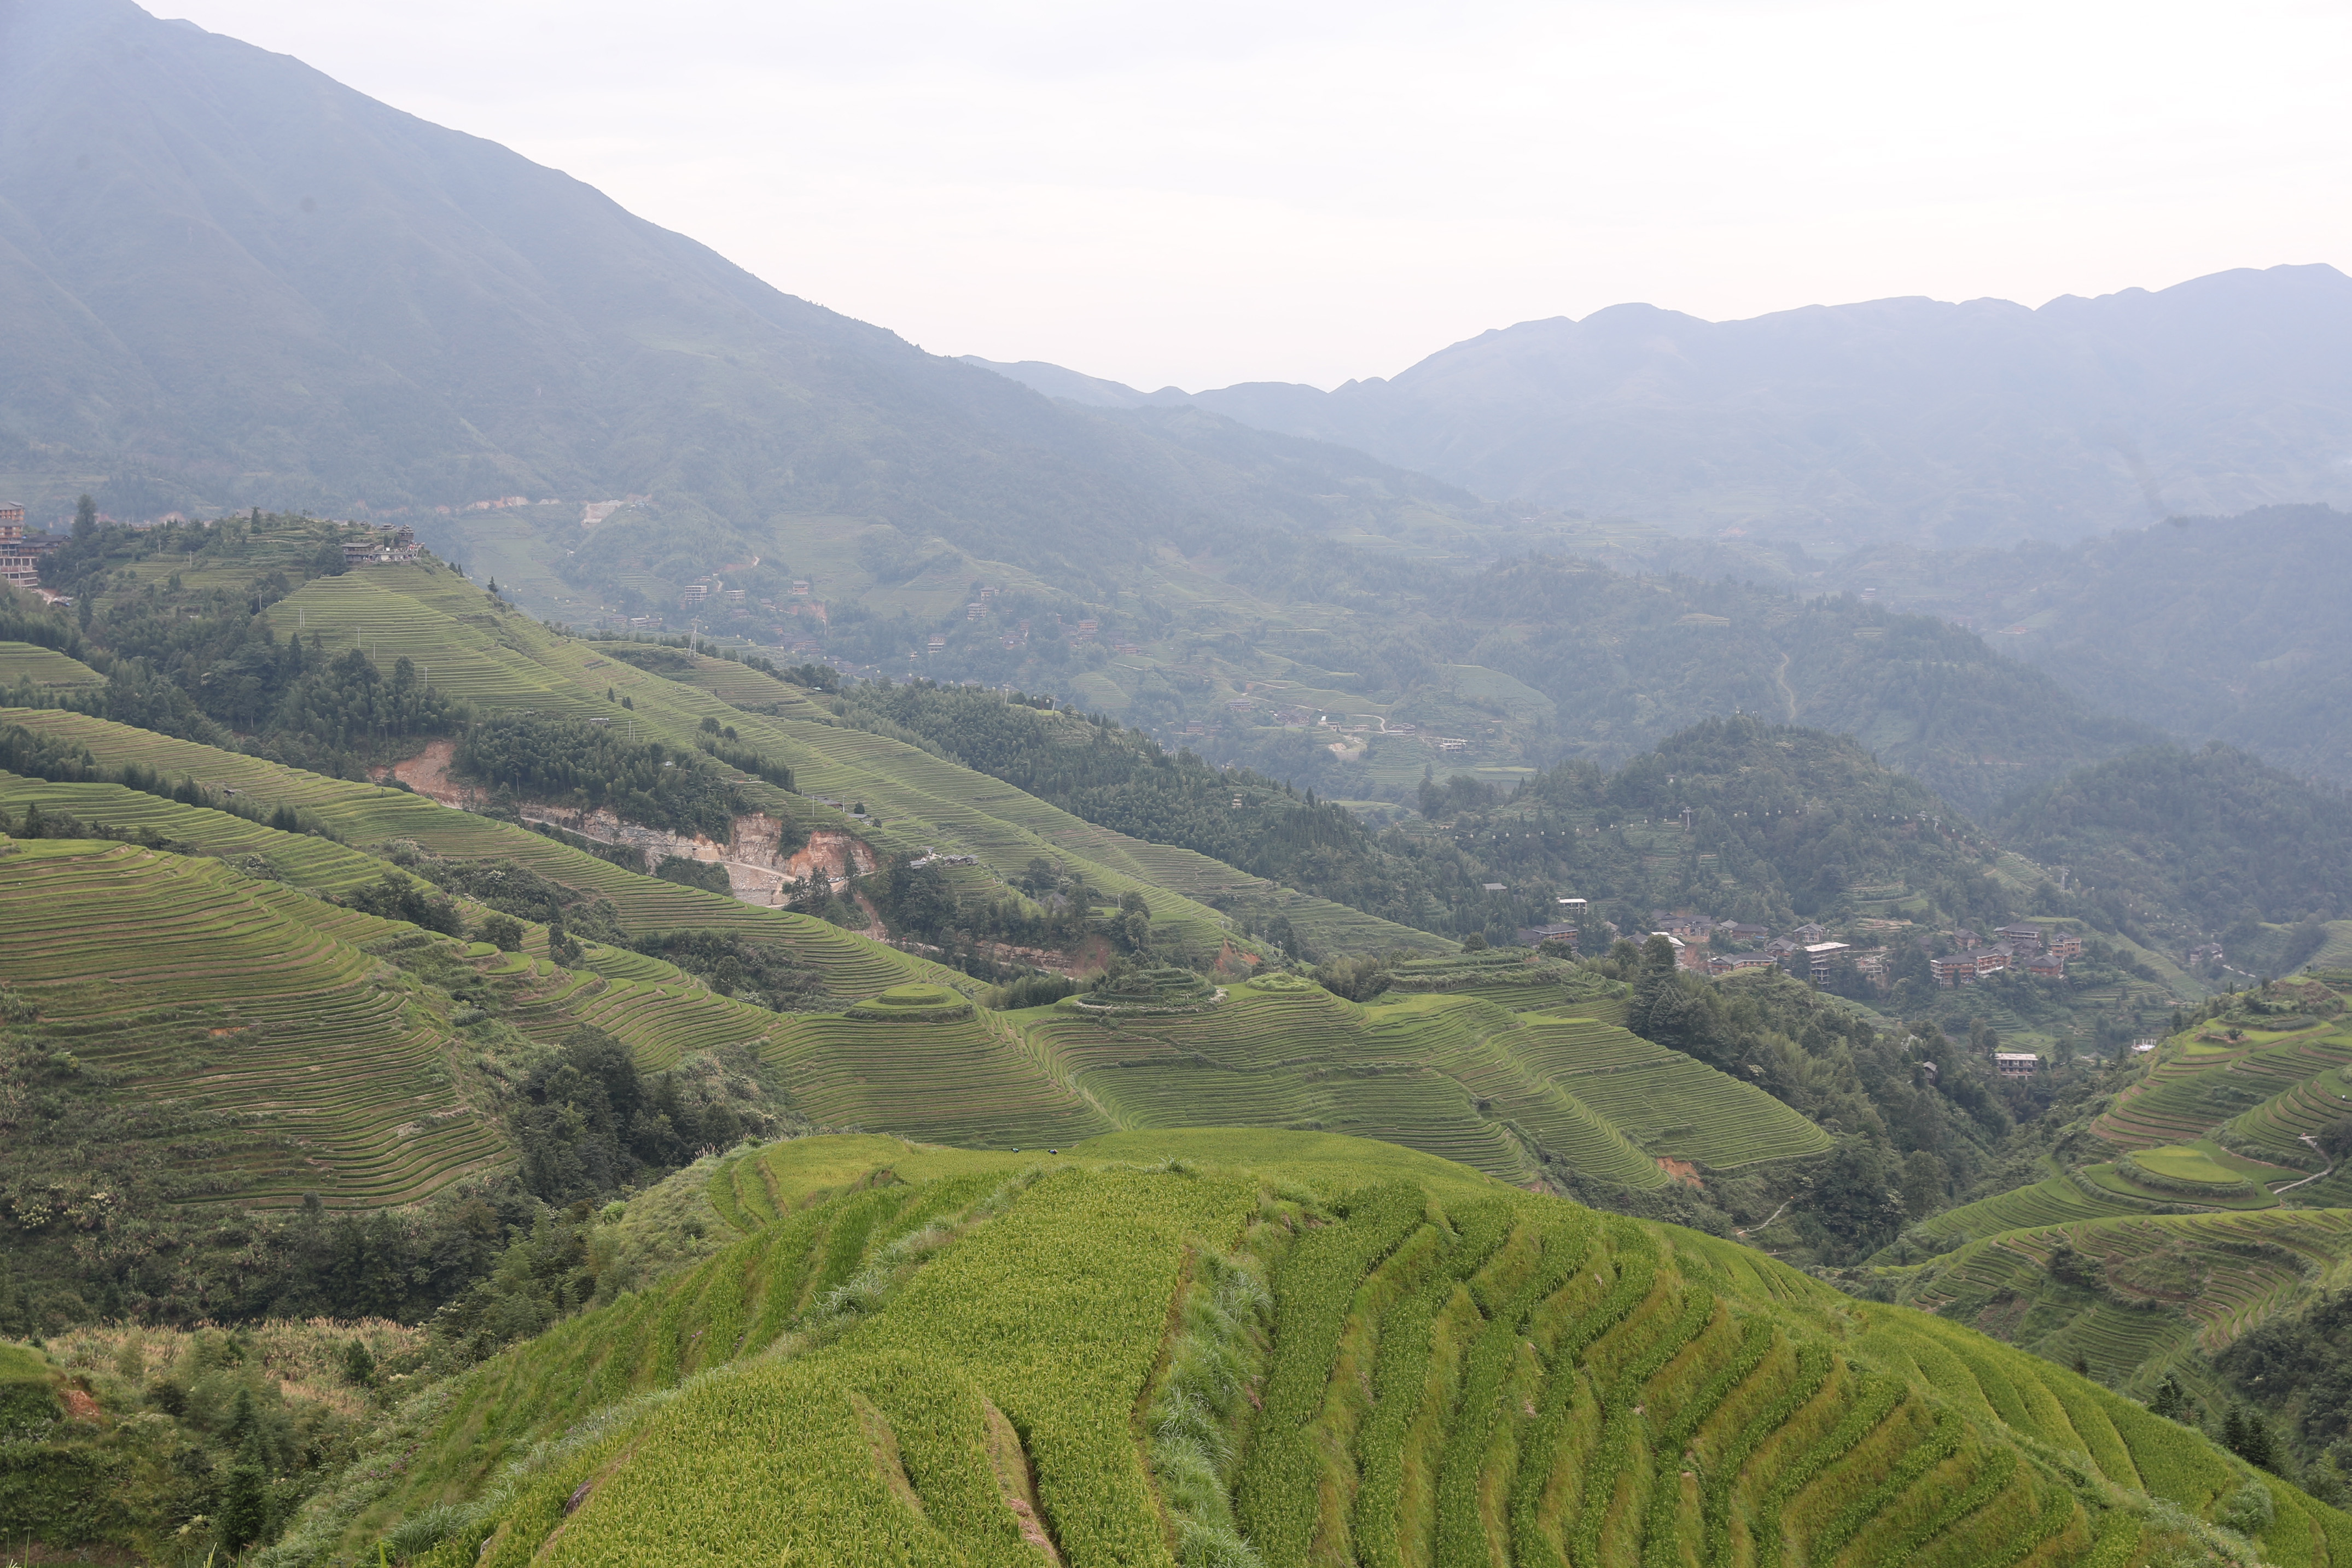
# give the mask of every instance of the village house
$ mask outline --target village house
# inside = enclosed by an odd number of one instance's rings
[[[2010,967],[2011,956],[2006,946],[1996,945],[1974,952],[1930,961],[1931,971],[1939,985],[1948,988],[1957,984],[1968,984],[1983,976],[1998,972]]]
[[[26,547],[24,542],[23,507],[15,503],[0,503],[0,580],[12,587],[31,590],[38,586],[38,555]]]
[[[346,566],[404,562],[415,560],[419,550],[412,529],[404,526],[380,529],[371,529],[360,538],[342,541],[341,549]]]
[[[1718,937],[1751,946],[1761,943],[1768,939],[1769,933],[1766,927],[1755,924],[1728,921],[1717,925],[1714,934]]]
[[[1997,1074],[2002,1078],[2029,1077],[2038,1072],[2041,1060],[2037,1054],[2025,1052],[1995,1052],[1994,1059]]]
[[[1827,980],[1831,964],[1838,956],[1851,951],[1848,944],[1835,941],[1816,941],[1806,945],[1801,949],[1807,971],[1814,983],[1821,984]]]
[[[1579,939],[1579,927],[1572,923],[1549,923],[1542,925],[1517,928],[1517,936],[1518,946],[1538,946],[1547,941],[1559,941],[1566,943],[1573,953]]]
[[[2078,934],[2053,932],[2047,939],[2047,950],[2052,956],[2062,958],[2080,956],[2084,948],[2083,939]]]
[[[2044,944],[2044,933],[2042,927],[2022,924],[2016,924],[1999,928],[1995,933],[1997,938],[2021,948],[2041,949]]]
[[[2024,957],[2021,966],[2028,975],[2042,978],[2063,978],[2065,959],[2050,955],[2039,953]]]
[[[1971,951],[1982,944],[1982,938],[1979,934],[1970,929],[1963,927],[1944,934],[1956,948],[1963,952]]]
[[[1828,936],[1827,928],[1816,923],[1807,923],[1797,926],[1791,935],[1799,945],[1809,945],[1824,941]]]
[[[1707,967],[1710,975],[1720,976],[1754,969],[1774,967],[1778,960],[1770,954],[1759,951],[1750,951],[1709,958]]]

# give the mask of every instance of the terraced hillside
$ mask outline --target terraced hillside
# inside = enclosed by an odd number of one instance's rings
[[[880,1001],[784,1018],[722,998],[660,959],[593,943],[567,968],[551,962],[545,928],[526,923],[520,954],[474,953],[483,1008],[530,1040],[550,1046],[585,1023],[613,1033],[651,1071],[712,1046],[753,1043],[776,1068],[794,1110],[818,1127],[885,1130],[937,1142],[999,1148],[1056,1146],[1112,1130],[1189,1124],[1208,1117],[1239,1125],[1318,1127],[1387,1139],[1525,1184],[1551,1179],[1651,1189],[1670,1180],[1664,1159],[1725,1171],[1825,1153],[1831,1144],[1818,1127],[1757,1088],[1572,1009],[1611,1011],[1613,996],[1570,1003],[1556,966],[1474,956],[1413,966],[1407,982],[1450,988],[1390,993],[1362,1007],[1296,976],[1274,976],[1213,993],[1193,977],[1184,1007],[1104,1008],[1096,996],[1014,1015],[978,1011],[938,980],[943,972],[826,925],[634,874],[541,836],[395,792],[309,776],[67,715],[46,714],[55,731],[107,742],[101,761],[134,758],[161,769],[199,761],[229,770],[208,777],[272,808],[284,800],[325,825],[466,861],[521,867],[592,894],[635,928],[746,932],[826,971],[835,1007],[880,989]],[[386,863],[357,848],[109,783],[59,783],[0,775],[0,809],[62,814],[218,856],[266,894],[336,920],[348,914],[274,884],[347,896],[386,874]],[[929,978],[953,1007],[882,1007],[908,977]],[[214,1007],[235,999],[198,971],[185,984]],[[288,1153],[274,1181],[299,1194],[303,1166]],[[370,955],[388,952],[383,934],[409,928],[378,922]],[[141,900],[125,889],[116,902],[129,918]],[[1533,1010],[1514,1014],[1490,996]]]
[[[2352,1210],[2332,1208],[2240,1214],[2134,1215],[2013,1229],[1972,1243],[1906,1275],[1906,1301],[1980,1327],[2053,1359],[2068,1362],[2082,1354],[2100,1380],[2145,1397],[2168,1375],[2210,1395],[2220,1387],[2192,1351],[2210,1357],[2267,1320],[2299,1310],[2352,1279]]]
[[[712,1197],[742,1238],[661,1289],[578,1317],[465,1375],[400,1439],[404,1458],[314,1506],[269,1557],[283,1565],[363,1556],[395,1521],[412,1561],[439,1565],[757,1561],[837,1563],[1137,1564],[1364,1563],[2050,1565],[2225,1561],[2321,1565],[2352,1554],[2352,1520],[2075,1374],[1927,1314],[1853,1301],[1738,1246],[1531,1196],[1424,1155],[1325,1135],[1195,1132],[1116,1134],[1046,1158],[943,1151],[877,1139],[809,1138],[718,1166]]]
[[[28,807],[203,852],[184,854],[98,840],[17,840],[0,860],[0,980],[39,1016],[19,1026],[20,1041],[73,1054],[114,1098],[180,1106],[194,1118],[150,1152],[179,1200],[224,1199],[262,1207],[290,1205],[313,1192],[332,1207],[373,1207],[413,1202],[467,1172],[506,1163],[511,1154],[492,1106],[503,1087],[481,1069],[507,1030],[546,1048],[591,1025],[617,1037],[646,1071],[719,1046],[759,1047],[775,1015],[723,997],[663,960],[590,942],[570,969],[550,961],[545,927],[524,925],[526,951],[509,954],[322,901],[381,880],[385,862],[320,837],[289,832],[110,784],[58,784],[0,774],[0,807],[17,821]],[[41,1185],[20,1148],[10,1176]],[[464,987],[464,1005],[416,976]]]
[[[2111,1158],[2086,1157],[2041,1181],[1933,1216],[1879,1258],[1878,1283],[1897,1299],[1972,1325],[2058,1360],[2081,1359],[2104,1383],[2147,1397],[2168,1380],[2210,1410],[2244,1401],[2276,1411],[2294,1406],[2298,1385],[2246,1384],[2230,1370],[2230,1348],[2264,1325],[2292,1326],[2352,1281],[2352,1179],[2339,1158],[2352,1110],[2352,1040],[2343,999],[2352,976],[2326,970],[2215,1002],[2160,1046],[2089,1126]]]
[[[0,690],[14,688],[21,683],[44,690],[87,688],[103,685],[105,677],[79,660],[47,647],[18,642],[0,641]]]
[[[274,808],[281,804],[306,813],[354,846],[380,849],[394,842],[409,842],[436,856],[464,862],[520,866],[583,896],[605,902],[626,930],[721,932],[777,953],[820,977],[825,994],[846,1002],[919,979],[976,989],[971,978],[817,920],[638,874],[537,833],[478,814],[446,809],[419,795],[323,776],[64,711],[0,708],[0,719],[85,748],[104,768],[135,764],[175,779],[184,777]]]
[[[1190,851],[1147,843],[1086,821],[992,779],[896,739],[838,725],[802,690],[737,664],[647,645],[570,639],[495,603],[461,577],[425,563],[374,567],[310,581],[269,611],[278,632],[320,636],[324,652],[358,647],[386,670],[401,655],[419,663],[434,685],[487,712],[528,710],[572,716],[626,719],[644,737],[690,748],[707,718],[735,729],[745,745],[792,767],[801,794],[794,796],[747,777],[742,788],[765,810],[802,826],[855,832],[885,851],[970,853],[998,878],[1017,876],[1039,854],[1070,862],[1097,889],[1145,895],[1159,939],[1213,954],[1231,936],[1228,923],[1202,900],[1243,901],[1285,915],[1322,950],[1347,952],[1408,945],[1445,951],[1448,941],[1287,890]],[[847,817],[825,800],[866,805],[866,821]],[[620,710],[606,691],[633,704]]]
[[[1390,996],[1369,1007],[1347,1001],[1300,977],[1279,975],[1228,988],[1213,1005],[1183,1011],[1106,1011],[1079,999],[1010,1014],[884,1023],[849,1017],[797,1017],[776,1025],[767,1047],[803,1113],[819,1126],[887,1131],[926,1141],[1003,1149],[1061,1145],[1097,1133],[1198,1124],[1328,1130],[1397,1143],[1519,1184],[1562,1176],[1605,1186],[1655,1188],[1670,1179],[1664,1158],[1726,1171],[1826,1153],[1831,1141],[1817,1126],[1755,1087],[1599,1019],[1516,1016],[1475,995]]]
[[[365,946],[396,929],[392,924],[237,875],[217,862],[79,841],[38,841],[0,858],[0,975],[39,1015],[31,1038],[79,1058],[115,1079],[120,1092],[211,1113],[227,1124],[154,1151],[157,1159],[194,1178],[190,1195],[252,1202],[295,1202],[307,1191],[341,1207],[410,1202],[464,1173],[506,1158],[504,1137],[457,1082],[455,1031],[397,983]]]

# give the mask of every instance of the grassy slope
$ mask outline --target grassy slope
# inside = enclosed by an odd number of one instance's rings
[[[2331,1168],[2304,1137],[2315,1136],[2347,1113],[2352,1030],[2340,1018],[2284,1031],[2244,1027],[2233,1042],[2221,1023],[2201,1024],[2167,1040],[2089,1128],[2129,1160],[2102,1161],[1935,1216],[1910,1233],[1915,1240],[1955,1249],[1927,1262],[1882,1270],[1901,1300],[1975,1323],[2002,1337],[2064,1360],[2081,1353],[2102,1379],[2143,1394],[2170,1374],[2205,1397],[2220,1390],[2203,1360],[2263,1322],[2296,1312],[2346,1281],[2352,1260],[2351,1173]],[[2061,1241],[2086,1260],[2058,1278],[2045,1267]],[[2201,1192],[2186,1177],[2232,1178],[2242,1186]],[[2176,1177],[2156,1186],[2133,1171],[2133,1165]]]
[[[801,797],[748,779],[745,790],[765,809],[809,826],[853,831],[887,852],[931,847],[974,855],[1000,878],[1017,874],[1038,854],[1075,862],[1090,884],[1115,894],[1142,892],[1160,938],[1213,952],[1226,937],[1223,920],[1200,898],[1246,894],[1273,899],[1323,947],[1353,952],[1405,944],[1443,950],[1444,940],[1284,889],[1192,852],[1148,843],[1096,826],[984,776],[896,740],[836,725],[799,689],[729,662],[695,658],[692,676],[680,681],[636,668],[594,643],[559,636],[528,617],[496,609],[484,592],[447,570],[425,564],[370,568],[310,581],[269,612],[280,633],[317,634],[328,653],[360,646],[386,668],[400,655],[425,664],[433,685],[488,712],[527,709],[580,716],[618,717],[621,710],[604,698],[607,688],[632,700],[629,716],[642,736],[689,747],[705,717],[734,727],[749,745],[792,766]],[[814,800],[865,802],[884,825],[877,831]]]
[[[1297,978],[1238,986],[1210,1013],[1103,1019],[1064,1007],[941,1022],[776,1016],[719,998],[662,961],[593,944],[576,971],[549,963],[544,929],[528,924],[520,956],[479,954],[470,961],[492,980],[496,1019],[544,1044],[587,1022],[614,1033],[650,1068],[714,1045],[758,1041],[804,1115],[819,1127],[883,1129],[937,1142],[999,1147],[1057,1146],[1113,1129],[1226,1123],[1329,1129],[1380,1137],[1527,1184],[1560,1166],[1588,1180],[1653,1188],[1667,1179],[1659,1156],[1726,1169],[1825,1151],[1823,1134],[1763,1092],[1593,1017],[1561,1017],[1559,986],[1489,984],[1467,991],[1391,996],[1367,1009]],[[89,744],[103,761],[138,760],[232,787],[265,804],[289,799],[353,837],[412,841],[438,854],[520,864],[604,898],[633,929],[703,926],[779,946],[798,961],[824,968],[841,996],[943,972],[821,924],[633,874],[532,833],[372,786],[333,781],[65,714],[23,716]],[[356,848],[106,784],[58,784],[0,775],[0,805],[19,812],[29,803],[115,828],[147,829],[222,859],[194,862],[284,901],[286,887],[340,894],[382,876],[385,864]],[[179,981],[199,1009],[235,1006],[236,997],[199,966]],[[256,1192],[300,1191],[303,1167],[289,1150]],[[465,1033],[436,1015],[434,1037],[465,1082]],[[333,922],[346,912],[295,897],[297,921]],[[141,897],[115,894],[123,919],[154,918]],[[340,1201],[369,1201],[363,1182]]]
[[[1394,1151],[1324,1137],[1203,1131],[1113,1137],[1042,1163],[865,1140],[808,1139],[715,1172],[743,1238],[667,1285],[587,1315],[499,1356],[413,1412],[400,1463],[302,1523],[277,1563],[366,1548],[377,1529],[434,1504],[456,1507],[435,1564],[709,1561],[1036,1563],[1024,1526],[1042,1525],[1071,1568],[1172,1563],[1169,1545],[1230,1509],[1266,1563],[1381,1561],[1778,1562],[1785,1546],[1819,1563],[2123,1563],[2161,1553],[2198,1530],[2152,1500],[2208,1518],[2250,1487],[2270,1494],[2264,1562],[2317,1565],[2352,1550],[2352,1521],[2074,1374],[1921,1312],[1856,1303],[1755,1253],[1672,1228],[1608,1218]],[[1154,1489],[1175,1451],[1140,1413],[1162,1377],[1192,1378],[1205,1318],[1180,1304],[1201,1248],[1233,1252],[1273,1284],[1267,1347],[1234,1364],[1251,1386],[1218,1497]]]
[[[0,641],[0,687],[13,687],[20,681],[28,681],[37,687],[67,688],[104,685],[105,677],[97,671],[60,652],[31,643]]]
[[[121,1092],[233,1116],[236,1132],[158,1152],[163,1158],[203,1174],[214,1197],[285,1204],[311,1190],[335,1205],[405,1202],[505,1155],[504,1140],[457,1079],[457,1031],[363,948],[398,928],[236,873],[222,863],[109,843],[40,840],[0,859],[0,976],[40,1012],[39,1037],[114,1075]]]

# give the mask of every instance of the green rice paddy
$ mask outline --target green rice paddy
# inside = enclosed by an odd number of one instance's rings
[[[1853,1301],[1746,1249],[1518,1192],[1403,1152],[1311,1134],[1202,1130],[1115,1135],[1050,1158],[950,1152],[874,1137],[803,1139],[683,1177],[718,1182],[740,1239],[688,1273],[499,1354],[455,1389],[339,1546],[364,1557],[375,1531],[431,1504],[451,1508],[432,1565],[728,1562],[1116,1565],[1360,1563],[2113,1564],[2146,1561],[2199,1539],[2179,1512],[2207,1517],[2249,1484],[2271,1495],[2263,1562],[2318,1565],[2352,1553],[2352,1521],[2084,1378],[1938,1317]]]

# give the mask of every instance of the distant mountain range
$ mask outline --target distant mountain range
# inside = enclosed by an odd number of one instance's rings
[[[1043,570],[1084,574],[1108,559],[1222,527],[1313,526],[1333,510],[1324,496],[1384,487],[1475,508],[1469,497],[1348,454],[1235,428],[1241,469],[1215,455],[1217,418],[1182,410],[1187,437],[1165,441],[1137,422],[1076,410],[773,288],[696,242],[636,218],[592,187],[498,146],[388,108],[287,57],[152,16],[125,0],[0,0],[0,491],[28,503],[35,524],[68,515],[80,489],[125,519],[247,507],[425,511],[507,497],[580,502],[651,493],[669,525],[763,526],[795,515],[860,518]]]
[[[2056,299],[2036,309],[1992,298],[1953,304],[1916,298],[1817,307],[1719,324],[1639,303],[1492,330],[1439,351],[1393,378],[1349,382],[1331,392],[1276,382],[1149,393],[1043,363],[982,364],[1058,399],[1114,408],[1189,403],[1264,429],[1349,445],[1489,497],[1660,522],[1687,532],[1742,530],[1843,548],[1898,540],[1943,548],[2076,538],[2184,513],[2220,514],[2280,502],[2352,501],[2352,279],[2328,266],[2226,271],[2165,289]]]

